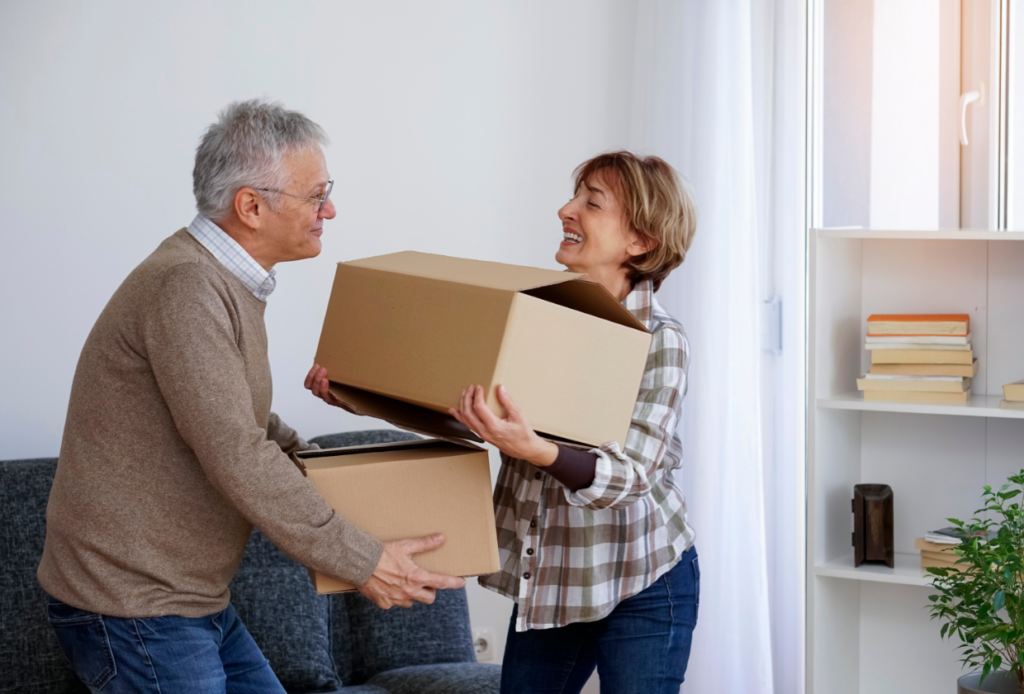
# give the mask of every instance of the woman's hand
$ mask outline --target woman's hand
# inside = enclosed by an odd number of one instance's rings
[[[304,385],[306,389],[310,390],[315,396],[334,406],[340,407],[341,403],[329,392],[329,382],[326,369],[316,364],[314,364],[305,379]]]
[[[503,387],[498,385],[497,392],[498,401],[509,415],[504,419],[497,417],[490,409],[485,400],[483,386],[475,385],[463,390],[459,409],[449,409],[450,414],[477,434],[485,441],[495,446],[510,457],[521,459],[540,467],[550,466],[557,459],[558,449],[556,445],[539,437]]]

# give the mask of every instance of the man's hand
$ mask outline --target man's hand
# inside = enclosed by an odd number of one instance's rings
[[[446,589],[461,588],[465,586],[465,579],[427,572],[414,563],[412,555],[438,548],[444,541],[443,535],[437,534],[421,538],[385,543],[383,552],[375,570],[369,579],[357,590],[384,610],[394,606],[411,607],[414,600],[428,604],[434,603],[436,589]]]
[[[315,396],[336,407],[340,407],[341,403],[329,392],[329,382],[326,369],[316,364],[315,363],[305,378],[304,385],[306,389],[310,390]]]
[[[469,428],[483,439],[511,457],[525,460],[539,467],[546,467],[555,462],[559,451],[556,445],[539,437],[514,402],[503,386],[499,385],[497,389],[498,402],[506,409],[507,417],[503,419],[498,417],[491,411],[484,398],[484,390],[482,386],[476,385],[463,390],[459,409],[448,409],[451,415]]]

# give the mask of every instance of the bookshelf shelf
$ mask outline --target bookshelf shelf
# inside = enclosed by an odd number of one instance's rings
[[[859,390],[817,400],[817,408],[880,412],[888,412],[914,414],[930,414],[952,416],[966,416],[1011,419],[1024,419],[1024,410],[1002,409],[998,406],[1003,397],[990,395],[972,395],[965,405],[958,405],[865,401]]]
[[[930,586],[930,578],[920,566],[921,559],[919,554],[895,553],[895,568],[890,568],[884,565],[870,564],[863,564],[859,567],[854,568],[854,556],[852,552],[840,558],[825,562],[814,567],[814,573],[818,576],[861,581],[865,581],[926,587]]]
[[[847,228],[823,228],[812,230],[818,237],[823,239],[827,238],[895,240],[947,240],[970,241],[1024,241],[1024,231],[1003,231],[968,229],[927,230],[891,230]]]

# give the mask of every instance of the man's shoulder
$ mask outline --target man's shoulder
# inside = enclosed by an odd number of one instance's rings
[[[186,229],[182,228],[164,240],[132,273],[137,280],[169,289],[174,288],[180,291],[204,292],[212,288],[222,291],[227,290],[230,284],[221,266],[206,249],[191,236]]]

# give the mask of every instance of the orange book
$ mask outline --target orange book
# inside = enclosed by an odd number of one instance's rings
[[[874,314],[868,317],[868,337],[891,336],[967,336],[970,331],[969,314]]]

